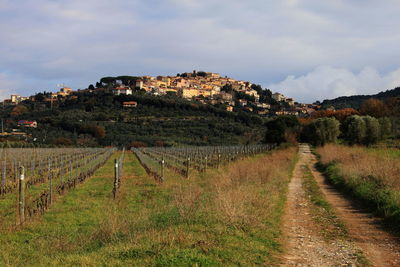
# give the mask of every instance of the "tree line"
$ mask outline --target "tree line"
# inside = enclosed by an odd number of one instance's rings
[[[328,143],[335,143],[340,139],[344,142],[350,145],[364,145],[369,146],[375,144],[380,141],[392,137],[397,137],[392,124],[392,120],[387,117],[376,118],[368,115],[350,115],[342,123],[337,119],[333,117],[328,117],[318,118],[302,125],[299,120],[293,116],[282,116],[270,121],[266,125],[267,129],[266,133],[265,142],[281,143],[284,142],[307,142],[317,146],[322,146]]]

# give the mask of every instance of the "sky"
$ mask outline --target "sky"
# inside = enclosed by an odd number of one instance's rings
[[[334,0],[330,1],[308,0],[156,0],[0,0],[0,100],[12,93],[28,95],[43,91],[56,91],[58,84],[64,84],[75,89],[84,88],[105,76],[122,75],[173,75],[194,70],[212,71],[237,79],[249,81],[307,103],[344,95],[370,94],[400,86],[400,30],[400,0]]]

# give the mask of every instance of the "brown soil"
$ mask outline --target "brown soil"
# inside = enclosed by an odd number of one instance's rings
[[[326,198],[336,210],[339,216],[345,224],[351,237],[356,245],[362,249],[364,254],[374,266],[380,267],[387,266],[400,266],[400,239],[385,231],[382,226],[382,220],[364,211],[360,205],[337,191],[333,186],[329,184],[320,172],[316,170],[315,165],[317,161],[316,156],[310,153],[310,158],[309,165],[314,177],[319,185]]]
[[[316,157],[311,153],[308,145],[301,144],[299,150],[299,161],[295,167],[292,179],[289,185],[288,197],[283,222],[284,222],[283,229],[285,236],[286,249],[287,253],[283,258],[282,266],[354,266],[359,265],[356,255],[360,248],[371,263],[375,266],[400,266],[400,244],[398,239],[381,228],[379,219],[373,217],[355,206],[353,202],[346,198],[325,182],[324,177],[315,169]],[[344,223],[349,233],[350,239],[339,238],[332,240],[325,240],[321,233],[321,228],[312,217],[311,209],[314,208],[310,202],[302,187],[303,165],[308,165],[312,171],[313,175],[329,203],[334,207],[339,217]]]
[[[308,146],[301,145],[299,152],[299,160],[295,167],[291,181],[289,185],[288,197],[283,222],[283,230],[286,237],[285,240],[287,252],[283,259],[282,266],[353,266],[357,261],[356,254],[357,250],[352,243],[347,240],[342,239],[326,241],[321,233],[321,227],[316,223],[311,214],[311,204],[302,186],[303,168],[302,166],[307,165],[310,161],[310,151]]]

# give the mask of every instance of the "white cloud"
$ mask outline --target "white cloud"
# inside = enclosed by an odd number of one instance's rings
[[[0,72],[0,101],[10,97],[10,89],[12,89],[19,85],[18,84],[18,83],[6,74]]]
[[[291,74],[297,75],[309,72],[319,66],[341,66],[346,69],[333,71],[340,79],[330,81],[330,85],[318,84],[304,86],[304,94],[310,100],[326,98],[340,93],[363,92],[356,80],[363,80],[368,86],[362,84],[362,88],[384,89],[378,81],[381,73],[399,68],[400,36],[394,26],[400,24],[400,4],[396,4],[396,0],[362,1],[339,0],[335,1],[299,0],[268,1],[262,0],[243,1],[237,0],[146,0],[85,0],[22,0],[18,1],[0,0],[0,72],[13,73],[21,78],[21,82],[11,89],[28,90],[51,90],[54,83],[67,82],[73,87],[83,87],[106,75],[129,74],[170,74],[197,69],[214,71],[240,79],[262,84],[276,83]],[[318,91],[316,97],[305,89],[310,88],[329,88],[333,91]],[[395,85],[398,74],[394,73],[388,79]],[[353,71],[362,69],[366,66],[373,66],[365,71],[354,75]],[[299,78],[287,78],[287,83],[297,83]],[[319,70],[319,76],[329,75]]]
[[[297,101],[310,103],[319,100],[329,99],[341,96],[346,96],[360,94],[374,94],[380,91],[394,88],[400,86],[400,68],[382,76],[376,69],[370,67],[365,67],[360,72],[355,73],[347,69],[340,68],[336,68],[329,66],[321,66],[304,75],[296,77],[292,75],[280,82],[266,86],[273,91],[283,93],[290,97],[294,97]]]

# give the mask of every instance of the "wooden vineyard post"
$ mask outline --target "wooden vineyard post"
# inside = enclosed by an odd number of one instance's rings
[[[72,170],[72,156],[69,161],[70,165],[70,173],[69,171],[70,177],[70,181],[72,181],[72,175],[73,177]]]
[[[19,203],[18,201],[19,207],[19,221],[21,225],[24,223],[25,217],[25,177],[24,168],[22,165],[20,168],[19,187]]]
[[[3,161],[2,175],[1,190],[1,194],[5,194],[5,193],[6,187],[5,189],[6,183],[6,161]]]
[[[119,160],[115,159],[114,170],[114,182],[113,193],[113,197],[115,200],[117,191],[118,183],[118,161]]]
[[[164,166],[165,162],[163,157],[160,163],[161,167],[161,180],[163,183],[164,179]]]
[[[60,184],[62,188],[62,186],[64,181],[62,180],[64,180],[63,176],[65,171],[63,167],[64,167],[63,164],[63,160],[61,156],[60,158],[59,164],[59,168]]]
[[[65,160],[64,157],[60,157],[59,166],[60,174],[59,172],[60,178],[61,187],[63,185],[64,181],[65,167],[64,169],[65,163],[64,165]]]
[[[31,163],[31,177],[35,176],[34,175],[34,171],[35,167],[34,160],[32,160]]]
[[[208,159],[206,155],[204,159],[205,159],[205,161],[204,164],[205,162],[204,167],[204,171],[208,170],[207,169],[208,161]]]
[[[121,158],[119,158],[118,163],[118,177],[117,186],[119,187],[117,187],[119,190],[121,183],[121,175],[123,166],[123,162],[122,162]]]
[[[79,171],[80,165],[79,167],[80,163],[79,162],[80,156],[78,155],[75,159],[74,170],[75,168],[75,177],[73,179],[73,185],[75,189],[76,187],[77,180],[79,177]]]
[[[220,166],[221,156],[220,152],[218,155],[217,168],[221,167]]]
[[[52,202],[52,176],[51,169],[51,165],[50,161],[48,167],[48,171],[49,187],[49,204],[53,203]]]
[[[14,176],[14,181],[15,183],[18,178],[17,164],[15,160],[14,160],[13,164]]]
[[[189,178],[189,174],[190,162],[190,157],[187,158],[186,169],[186,178]]]

